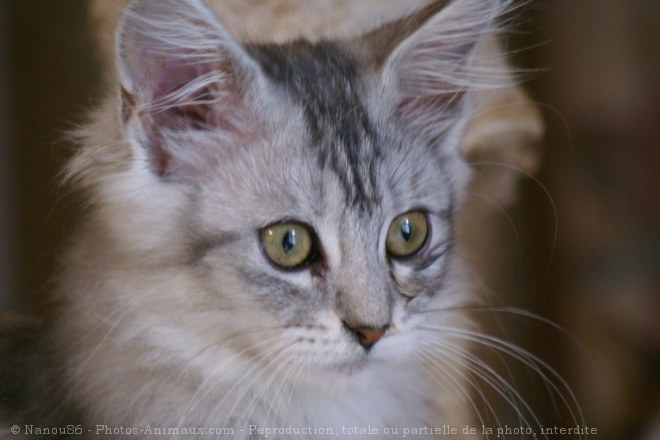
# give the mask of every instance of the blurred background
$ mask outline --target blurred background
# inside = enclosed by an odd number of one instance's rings
[[[537,70],[525,85],[532,98],[541,105],[547,129],[542,164],[536,179],[522,177],[519,204],[499,216],[497,228],[503,246],[497,250],[497,262],[485,276],[499,303],[525,309],[551,320],[564,330],[533,319],[511,316],[507,327],[514,340],[553,366],[575,392],[587,424],[598,429],[598,440],[660,439],[660,0],[531,0],[509,42],[516,64]],[[98,103],[103,79],[93,33],[87,25],[86,1],[0,0],[0,310],[17,310],[48,289],[57,266],[57,256],[74,227],[78,208],[75,200],[60,189],[56,176],[73,147],[64,141],[65,132],[84,120],[84,114]],[[572,426],[570,415],[532,380],[526,383],[524,370],[519,386],[549,426]]]

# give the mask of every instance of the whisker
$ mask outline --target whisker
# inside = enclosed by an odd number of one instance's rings
[[[469,377],[464,370],[471,372],[479,377],[479,373],[473,370],[470,366],[465,364],[466,358],[469,354],[469,352],[453,347],[445,341],[439,343],[436,340],[426,337],[427,340],[433,342],[432,347],[436,349],[444,349],[453,354],[449,355],[444,351],[442,352],[443,356],[439,356],[439,354],[435,353],[434,359],[449,366],[473,388],[478,393],[481,398],[483,403],[488,411],[487,415],[493,416],[498,426],[502,425],[495,410],[490,401],[482,390],[480,385]],[[486,425],[483,417],[479,411],[475,402],[470,397],[470,401],[481,424]],[[444,357],[449,357],[463,368],[452,366],[445,361]]]
[[[516,242],[516,246],[518,250],[518,272],[521,272],[523,256],[522,244],[519,232],[512,218],[503,206],[490,198],[472,191],[466,191],[470,194],[483,200],[487,202],[496,208],[500,213],[504,215],[512,229],[514,233]]]
[[[244,372],[242,377],[234,383],[232,387],[227,391],[223,397],[215,406],[216,409],[220,409],[229,396],[232,396],[235,390],[239,390],[243,386],[243,390],[239,396],[235,398],[236,403],[234,405],[228,412],[222,426],[226,426],[241,400],[248,392],[252,390],[252,386],[267,372],[266,368],[273,362],[269,358],[271,354],[278,353],[277,358],[281,355],[281,350],[288,347],[287,346],[281,347],[280,345],[269,347],[269,350],[262,353],[256,361],[250,362],[250,367]],[[245,384],[245,382],[248,378],[252,377],[249,383]],[[257,370],[257,374],[252,373]]]
[[[428,371],[427,363],[428,362],[435,366],[435,370],[431,372],[430,377],[437,381],[441,378],[433,372],[442,373],[447,373],[446,369],[437,362],[441,362],[450,368],[477,391],[489,409],[495,414],[494,410],[478,385],[473,381],[459,368],[452,366],[444,360],[436,356],[425,355],[420,359],[428,361],[426,362],[422,362],[422,366]],[[454,383],[449,385],[464,401],[467,400],[475,412],[480,422],[485,424],[481,414],[478,409],[476,403],[467,391],[463,389],[460,382],[450,374],[446,374],[441,377],[447,377]],[[437,344],[438,341],[428,338],[423,338],[431,343],[425,346],[434,350],[443,346]],[[452,360],[459,364],[463,364],[458,357],[451,356]]]
[[[494,166],[509,169],[517,172],[525,176],[534,182],[545,194],[549,202],[552,209],[554,221],[552,244],[548,264],[546,269],[546,273],[549,274],[551,265],[555,254],[558,240],[559,220],[558,209],[548,189],[537,177],[523,169],[507,163],[491,162],[468,162],[466,165],[470,167],[477,166]]]
[[[246,408],[253,407],[248,413],[247,421],[258,405],[263,400],[262,397],[267,393],[270,386],[277,377],[282,369],[287,366],[285,362],[269,374],[269,379],[260,383],[262,389],[252,397],[251,401],[247,404]],[[244,386],[244,390],[240,395],[236,397],[236,401],[233,407],[228,411],[223,425],[229,421],[243,399],[248,393],[253,390],[253,385],[267,372],[267,368],[262,368],[260,372],[254,376],[251,382]],[[286,350],[295,344],[295,341],[289,344],[277,349],[275,357],[264,356],[263,359],[267,367],[277,363],[281,357],[288,355]]]
[[[284,390],[284,386],[288,383],[288,378],[292,371],[289,364],[288,362],[283,362],[278,371],[273,374],[273,376],[279,376],[284,369],[288,369],[287,370],[284,376],[279,378],[280,384],[275,391],[273,396],[270,399],[270,404],[267,412],[263,419],[264,425],[268,426],[268,421],[271,413],[275,407],[275,403],[278,402],[279,405],[284,405],[285,403],[281,397],[280,399],[280,394]],[[298,368],[302,368],[300,364],[298,364]],[[289,362],[293,358],[289,357]]]
[[[533,370],[542,378],[547,385],[551,387],[560,398],[569,412],[572,419],[576,422],[583,421],[584,419],[581,408],[573,391],[566,381],[551,367],[546,362],[529,352],[509,342],[493,336],[478,332],[462,329],[433,325],[435,326],[425,326],[424,329],[430,331],[451,334],[507,354]],[[558,381],[563,389],[568,393],[568,400],[563,391],[555,384],[554,380]],[[577,408],[577,416],[573,408]],[[550,377],[545,373],[547,372],[552,376]]]
[[[444,345],[443,348],[458,355],[464,359],[462,366],[467,370],[485,382],[503,398],[516,413],[520,420],[527,426],[532,426],[525,415],[525,411],[530,414],[536,425],[541,426],[540,420],[539,420],[532,409],[527,402],[522,399],[518,391],[510,384],[490,367],[482,361],[474,356],[470,353],[455,347]],[[497,414],[485,397],[483,402],[486,403],[498,426],[502,426]],[[470,383],[477,387],[471,381]]]
[[[231,357],[226,359],[212,371],[199,386],[191,398],[187,407],[185,408],[178,425],[183,423],[185,419],[197,406],[205,398],[212,393],[214,387],[206,387],[210,382],[214,380],[221,385],[222,381],[218,379],[217,374],[221,373],[225,376],[232,374],[241,367],[250,363],[253,359],[246,359],[241,361],[238,365],[234,365],[230,370],[226,369],[227,365],[242,357],[249,352],[274,342],[278,342],[279,338],[275,336],[271,338],[263,340],[256,344],[250,346],[235,354]],[[202,389],[205,392],[201,393]]]
[[[424,314],[430,313],[451,312],[487,312],[511,314],[532,319],[547,325],[560,332],[571,340],[575,345],[583,350],[586,355],[589,355],[588,351],[582,342],[562,326],[551,320],[543,316],[527,310],[515,307],[505,306],[489,306],[480,305],[476,306],[445,307],[441,308],[429,308],[418,312]]]

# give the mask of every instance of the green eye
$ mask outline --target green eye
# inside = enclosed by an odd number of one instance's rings
[[[386,244],[387,250],[392,257],[407,257],[412,255],[418,251],[424,244],[426,240],[428,232],[428,225],[426,215],[418,211],[412,211],[401,215],[394,219],[389,228],[386,239]]]
[[[292,222],[285,222],[272,225],[262,230],[260,234],[261,245],[266,256],[275,264],[283,268],[290,269],[309,262],[313,258],[314,246],[314,241],[312,235],[306,227],[300,224]]]

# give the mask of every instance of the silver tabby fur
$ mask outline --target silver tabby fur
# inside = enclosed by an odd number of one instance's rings
[[[300,435],[271,433],[270,438],[318,439],[322,430],[340,434],[334,438],[385,438],[385,429],[415,427],[464,423],[471,406],[465,379],[471,324],[463,310],[476,303],[454,244],[454,222],[470,173],[459,151],[459,140],[472,113],[471,92],[504,84],[507,73],[480,68],[473,62],[483,43],[497,32],[496,20],[511,5],[499,0],[438,1],[420,12],[356,38],[264,45],[239,44],[200,0],[135,0],[128,6],[116,33],[116,84],[108,101],[76,136],[82,147],[68,169],[68,178],[84,191],[90,206],[65,262],[63,278],[55,296],[58,306],[27,362],[50,366],[23,384],[24,407],[12,419],[48,426],[83,426],[82,438],[223,438],[215,435],[149,435],[127,429],[224,427],[238,439],[262,438],[255,428],[312,428]],[[312,227],[320,245],[318,262],[299,270],[281,270],[267,261],[259,244],[258,230],[281,220],[296,220]],[[427,212],[431,235],[421,252],[403,261],[387,256],[384,237],[394,217],[414,209]],[[367,351],[346,326],[390,327],[381,339]],[[345,435],[342,426],[379,429],[379,435]]]

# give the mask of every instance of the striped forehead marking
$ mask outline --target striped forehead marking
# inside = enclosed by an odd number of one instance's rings
[[[376,177],[381,155],[376,133],[360,95],[360,80],[356,63],[332,43],[324,42],[314,44],[301,40],[281,45],[261,45],[248,48],[249,52],[260,64],[266,75],[275,83],[284,87],[304,110],[313,148],[317,149],[318,161],[321,168],[332,170],[337,176],[344,190],[346,202],[358,208],[361,212],[371,212],[380,201]]]

